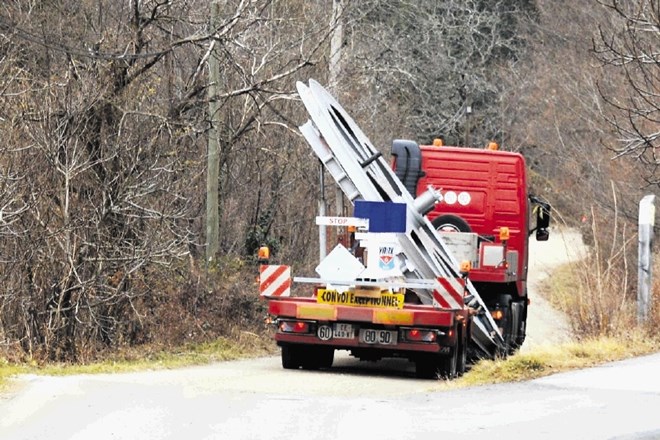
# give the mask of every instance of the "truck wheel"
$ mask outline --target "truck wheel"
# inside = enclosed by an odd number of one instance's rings
[[[334,349],[330,347],[318,346],[301,346],[302,354],[301,352],[300,360],[302,368],[308,370],[317,370],[323,368],[330,368],[334,359]]]
[[[437,356],[423,356],[425,357],[418,358],[415,362],[416,369],[415,372],[417,378],[424,379],[437,379],[439,372],[439,361]]]
[[[281,357],[282,367],[285,369],[299,369],[302,365],[302,358],[301,347],[294,345],[283,345],[281,348]]]
[[[334,349],[329,347],[317,346],[307,346],[302,361],[302,368],[309,370],[317,370],[323,368],[330,368],[334,359]]]
[[[320,368],[329,368],[332,366],[334,359],[334,349],[329,347],[319,347],[319,353],[318,353]]]
[[[462,329],[459,334],[458,344],[456,348],[458,350],[456,372],[456,376],[460,377],[465,373],[467,366],[467,337],[463,336],[464,331],[466,333],[468,332]]]
[[[416,377],[426,379],[435,379],[440,378],[449,380],[457,377],[458,355],[457,347],[452,347],[450,354],[446,355],[434,355],[422,357],[416,360]]]
[[[516,349],[516,335],[518,326],[516,322],[514,322],[514,316],[512,308],[512,300],[511,295],[499,295],[498,302],[504,310],[504,316],[502,325],[503,331],[503,337],[505,342],[504,357],[514,353]]]
[[[446,380],[454,379],[457,375],[459,361],[460,343],[457,343],[456,347],[452,347],[450,354],[441,357],[439,365],[439,374],[442,379],[448,379]]]
[[[458,216],[454,215],[446,214],[448,215],[442,215],[437,217],[432,221],[432,225],[440,232],[472,232],[470,227],[468,223],[462,218]]]

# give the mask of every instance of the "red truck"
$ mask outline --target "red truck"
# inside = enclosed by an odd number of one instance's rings
[[[346,247],[340,243],[317,265],[317,278],[291,277],[289,265],[261,265],[260,292],[268,302],[268,312],[276,328],[275,339],[281,348],[282,366],[288,369],[314,369],[331,367],[335,350],[346,350],[361,360],[377,360],[388,357],[404,357],[415,363],[417,376],[452,378],[463,373],[471,359],[501,356],[514,351],[524,341],[528,301],[525,287],[528,237],[535,231],[538,240],[548,239],[549,205],[527,194],[524,159],[518,154],[494,150],[416,145],[413,141],[395,141],[392,148],[393,164],[388,164],[335,99],[312,79],[309,85],[298,83],[299,94],[313,119],[299,128],[325,168],[355,207],[353,217],[316,217],[320,227],[334,226],[351,237]],[[310,284],[304,296],[290,296],[292,282]],[[536,213],[535,227],[530,227],[532,212]]]
[[[484,301],[503,335],[506,353],[511,353],[525,342],[528,300],[526,284],[528,264],[528,238],[533,233],[537,241],[547,241],[550,206],[539,198],[528,194],[525,161],[521,154],[497,150],[497,144],[491,143],[484,149],[443,146],[439,139],[433,145],[418,147],[416,143],[409,141],[394,141],[392,151],[396,173],[408,190],[416,194],[430,185],[442,189],[444,200],[427,215],[459,261],[471,261],[470,279]],[[500,234],[504,230],[508,239],[502,240]]]

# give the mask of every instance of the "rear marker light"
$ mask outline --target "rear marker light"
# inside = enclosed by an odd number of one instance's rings
[[[309,323],[301,321],[280,321],[279,326],[279,330],[284,333],[309,333],[310,330]]]
[[[494,320],[501,320],[504,316],[504,314],[502,310],[495,310],[492,312],[492,316]]]
[[[435,330],[423,329],[404,329],[404,337],[407,341],[416,342],[435,342],[437,339],[437,333]]]

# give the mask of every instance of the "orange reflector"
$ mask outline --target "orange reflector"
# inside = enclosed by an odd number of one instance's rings
[[[414,315],[412,312],[400,310],[373,310],[373,322],[378,324],[395,325],[412,325],[414,321]]]
[[[333,320],[336,320],[337,312],[337,308],[333,306],[329,306],[324,304],[298,304],[296,310],[296,317],[303,319]]]
[[[494,310],[491,314],[494,320],[500,320],[503,318],[504,314],[502,310]]]
[[[258,250],[258,260],[261,261],[268,261],[270,257],[270,251],[268,247],[269,246],[261,246]]]
[[[505,241],[509,240],[510,236],[510,232],[508,227],[500,227],[499,235],[500,241]]]
[[[499,145],[495,142],[489,142],[487,148],[489,150],[495,151],[499,149]]]
[[[433,146],[438,147],[444,146],[443,145],[443,140],[439,138],[435,138],[433,141]]]

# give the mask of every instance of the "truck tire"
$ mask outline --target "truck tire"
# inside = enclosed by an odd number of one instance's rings
[[[456,348],[458,351],[457,357],[456,376],[458,377],[462,376],[465,372],[467,368],[467,344],[468,340],[466,336],[468,332],[467,327],[463,327],[459,332],[458,339],[458,344]]]
[[[522,301],[520,302],[522,310],[521,309],[521,314],[518,333],[516,339],[516,348],[519,349],[523,344],[526,338],[527,314],[527,298],[523,297]]]
[[[511,295],[499,295],[498,300],[499,306],[504,309],[503,335],[505,343],[504,353],[504,357],[512,354],[516,351],[517,347],[516,341],[518,325],[520,325],[515,321],[512,306],[512,299]]]
[[[303,363],[301,347],[296,345],[287,345],[289,344],[281,346],[281,357],[282,367],[285,369],[297,369],[301,367]]]
[[[422,379],[436,379],[439,374],[439,360],[438,356],[434,355],[435,356],[424,356],[419,358],[415,360],[416,370],[415,368],[416,377]]]
[[[330,368],[334,359],[334,349],[330,347],[318,346],[303,346],[305,350],[302,360],[302,368],[308,370],[317,370],[323,368]]]
[[[472,232],[472,231],[468,223],[464,219],[460,217],[455,215],[448,214],[446,215],[442,215],[437,217],[432,221],[432,225],[440,232]]]
[[[456,377],[458,364],[459,354],[458,346],[456,347],[452,347],[449,354],[424,356],[419,358],[415,361],[416,365],[416,377],[424,379],[435,379],[440,378],[448,380]]]
[[[439,374],[440,378],[448,380],[456,378],[458,369],[461,343],[457,342],[457,346],[452,347],[449,355],[445,355],[440,358],[439,370]]]

